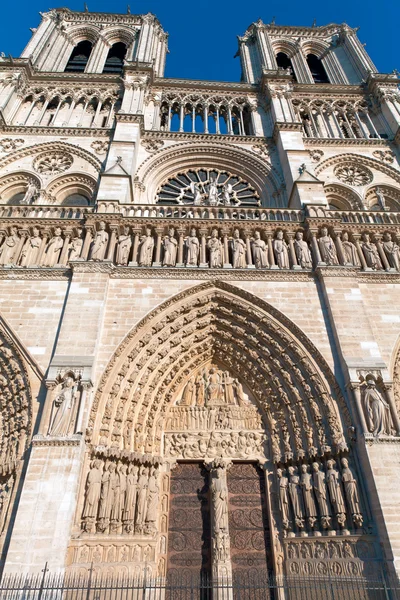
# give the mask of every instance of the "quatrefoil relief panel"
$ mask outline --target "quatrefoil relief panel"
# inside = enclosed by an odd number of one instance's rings
[[[63,153],[57,152],[53,154],[47,153],[41,154],[34,159],[33,163],[33,167],[35,171],[44,175],[53,175],[58,174],[64,172],[69,169],[72,165],[74,160],[72,155],[68,153]]]
[[[363,186],[371,183],[373,179],[373,175],[371,171],[367,168],[351,164],[346,165],[340,165],[335,168],[334,173],[337,179],[344,183],[354,186]]]

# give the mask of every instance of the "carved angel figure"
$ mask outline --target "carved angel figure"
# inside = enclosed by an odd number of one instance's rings
[[[261,239],[260,231],[255,231],[254,238],[252,245],[254,263],[256,268],[266,268],[269,266],[268,261],[267,250],[267,246],[264,240]]]
[[[392,434],[390,408],[388,403],[383,398],[380,392],[376,389],[376,385],[373,378],[367,378],[367,387],[364,396],[364,402],[367,424],[370,432],[376,436]]]
[[[74,416],[77,399],[79,395],[73,378],[68,376],[62,384],[62,388],[59,394],[57,394],[53,402],[54,408],[54,417],[49,430],[50,435],[64,436],[68,434],[70,430]]]

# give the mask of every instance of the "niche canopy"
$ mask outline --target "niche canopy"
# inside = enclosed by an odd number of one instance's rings
[[[259,194],[250,184],[239,176],[228,172],[215,169],[200,168],[195,170],[193,169],[179,173],[165,182],[161,185],[156,196],[156,203],[161,204],[203,205],[214,206],[260,206]]]

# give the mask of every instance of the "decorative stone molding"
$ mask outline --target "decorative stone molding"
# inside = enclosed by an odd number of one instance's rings
[[[36,156],[45,153],[49,155],[53,155],[59,153],[63,154],[66,153],[86,160],[96,171],[100,171],[102,163],[91,153],[72,144],[64,142],[45,142],[45,143],[29,146],[9,154],[5,157],[0,159],[0,170],[13,162],[25,157],[33,155]]]
[[[11,138],[4,138],[0,140],[0,151],[7,152],[11,152],[9,151],[15,150],[21,146],[25,143],[25,140],[20,138],[15,139]]]
[[[78,447],[82,445],[82,435],[78,434],[63,437],[37,434],[33,437],[31,442],[32,446],[43,447],[58,447],[62,446],[71,447]]]

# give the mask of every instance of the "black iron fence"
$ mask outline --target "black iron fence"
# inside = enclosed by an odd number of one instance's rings
[[[376,580],[357,577],[351,578],[340,578],[268,577],[261,575],[246,574],[223,580],[213,580],[207,577],[188,577],[180,576],[161,578],[120,576],[116,577],[99,576],[94,573],[88,576],[72,575],[52,575],[45,571],[37,576],[5,575],[0,582],[0,600],[264,600],[268,599],[275,600],[400,600],[400,584],[398,580],[382,578]]]

